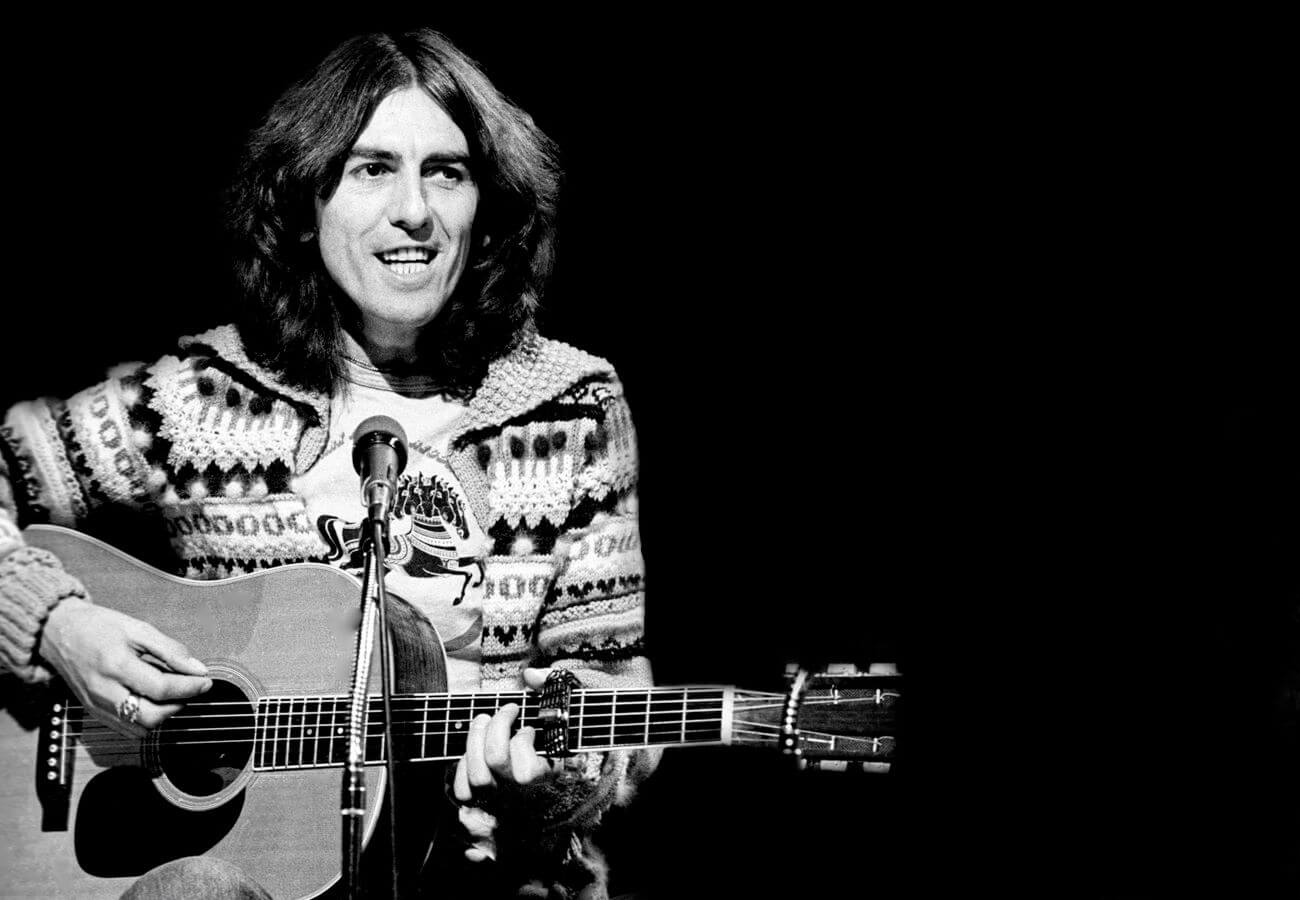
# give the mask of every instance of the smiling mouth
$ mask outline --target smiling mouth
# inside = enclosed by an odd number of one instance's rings
[[[385,251],[374,254],[376,258],[395,274],[404,275],[418,274],[426,270],[436,256],[436,252],[432,248],[424,247],[409,247]]]

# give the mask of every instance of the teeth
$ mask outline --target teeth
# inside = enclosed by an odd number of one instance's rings
[[[379,256],[384,263],[413,262],[427,263],[431,260],[432,254],[427,248],[408,247],[382,252]]]
[[[426,268],[427,263],[411,262],[400,262],[398,263],[388,263],[390,270],[397,274],[416,274],[422,271]]]

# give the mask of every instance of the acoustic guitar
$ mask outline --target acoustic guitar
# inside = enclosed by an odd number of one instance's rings
[[[93,538],[55,526],[33,526],[26,531],[28,543],[53,551],[99,602],[147,622],[184,643],[208,667],[214,686],[141,740],[124,737],[91,717],[60,682],[32,688],[7,677],[0,731],[0,897],[116,898],[138,877],[163,862],[189,855],[211,855],[234,863],[278,898],[321,897],[339,882],[341,768],[345,759],[349,687],[360,589],[357,579],[326,564],[298,564],[218,581],[191,581],[162,573]],[[413,780],[435,797],[443,793],[441,767],[406,765],[451,761],[463,754],[469,721],[510,701],[522,705],[520,724],[536,725],[546,745],[574,752],[693,745],[753,745],[774,747],[812,767],[886,771],[896,758],[901,677],[867,674],[846,665],[813,675],[791,667],[783,693],[701,685],[636,689],[575,688],[561,701],[530,691],[448,694],[443,649],[434,628],[417,611],[394,600],[389,611],[396,667],[392,730],[403,796],[414,796]],[[367,728],[367,843],[376,831],[376,800],[383,795],[386,753],[377,680],[372,683]],[[400,841],[427,850],[436,816],[406,831]],[[386,856],[364,868],[387,870]]]

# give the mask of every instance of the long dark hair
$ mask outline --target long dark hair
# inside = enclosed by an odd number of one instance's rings
[[[332,51],[311,74],[284,93],[249,138],[229,196],[227,211],[237,278],[243,296],[240,330],[250,356],[300,388],[330,390],[341,373],[344,322],[353,307],[325,270],[316,242],[303,239],[315,229],[315,200],[327,198],[338,185],[346,157],[379,103],[393,91],[420,85],[444,109],[468,139],[471,167],[481,195],[473,233],[490,238],[486,246],[478,246],[435,327],[426,330],[421,355],[452,392],[464,395],[477,384],[490,361],[507,351],[531,323],[553,264],[556,204],[561,176],[555,146],[527,115],[499,92],[472,60],[436,31],[423,29],[399,35],[376,33],[351,38]]]

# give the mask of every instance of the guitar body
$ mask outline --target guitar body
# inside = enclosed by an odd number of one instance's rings
[[[203,854],[233,862],[277,898],[318,897],[338,881],[340,862],[340,767],[304,768],[287,771],[255,771],[250,746],[228,741],[185,752],[120,736],[79,711],[61,706],[69,695],[60,683],[30,689],[7,680],[4,702],[12,716],[0,716],[0,752],[9,763],[0,772],[0,897],[116,898],[141,875],[168,860]],[[249,721],[260,697],[346,694],[349,688],[360,593],[358,580],[330,566],[306,563],[213,582],[188,581],[157,571],[94,539],[57,527],[35,526],[26,531],[28,543],[53,551],[99,602],[145,621],[181,642],[210,668],[215,688],[204,698],[221,700]],[[390,609],[398,692],[446,691],[446,665],[441,643],[430,622],[412,608],[393,598]],[[367,765],[367,841],[377,826],[376,800],[384,795],[384,766]],[[403,796],[412,795],[413,779],[439,784],[441,766],[426,767],[402,781]],[[404,813],[402,830],[426,848],[432,825],[415,827]],[[367,857],[366,872],[387,874],[387,860]],[[379,692],[379,657],[373,656],[371,693]]]

